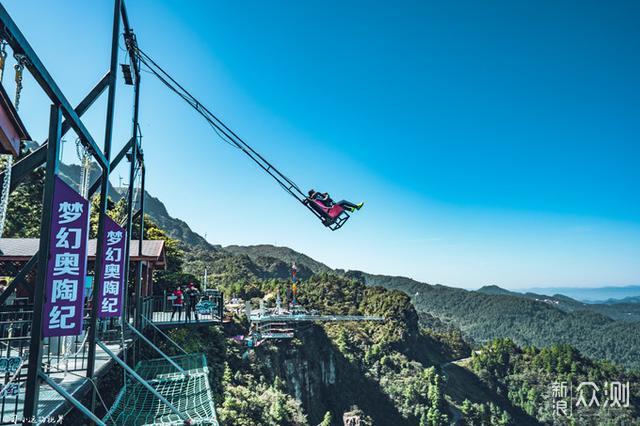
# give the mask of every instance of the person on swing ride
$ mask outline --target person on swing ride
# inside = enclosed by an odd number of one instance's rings
[[[308,198],[311,200],[316,200],[321,202],[325,207],[330,208],[334,205],[338,205],[351,212],[356,212],[354,211],[359,210],[364,206],[364,202],[357,203],[357,204],[346,200],[342,200],[338,202],[334,202],[333,200],[327,192],[323,193],[318,192],[313,189],[308,191]]]

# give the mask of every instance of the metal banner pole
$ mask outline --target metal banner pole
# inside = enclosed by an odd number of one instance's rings
[[[128,195],[127,204],[127,220],[125,228],[128,236],[125,247],[125,259],[129,259],[125,264],[125,270],[124,274],[125,280],[126,297],[125,312],[132,306],[137,308],[137,304],[131,304],[136,301],[127,300],[128,296],[128,285],[130,272],[130,256],[131,252],[130,243],[132,234],[133,212],[133,183],[135,179],[135,170],[138,157],[138,149],[139,145],[138,138],[138,122],[139,110],[140,88],[140,75],[137,71],[135,75],[134,92],[134,104],[133,119],[131,157]],[[131,40],[131,35],[125,32],[125,39]],[[126,15],[123,12],[123,21]],[[136,292],[135,297],[140,297]],[[127,28],[127,24],[125,20],[125,28]],[[127,44],[129,50],[132,47]],[[123,320],[127,322],[126,316]],[[134,352],[134,361],[135,363],[135,350]]]
[[[139,222],[139,227],[140,231],[139,235],[138,256],[142,259],[142,249],[144,237],[144,197],[145,171],[144,162],[141,160],[141,185],[139,197],[140,197]],[[143,266],[141,261],[137,264],[136,277],[136,283],[137,287],[136,292],[138,296],[136,314],[136,323],[137,328],[142,329],[141,325],[142,319],[142,270]]]
[[[26,420],[34,418],[38,414],[39,378],[42,359],[43,311],[47,270],[53,209],[54,186],[58,168],[58,161],[61,132],[61,109],[59,105],[52,105],[50,110],[49,139],[47,150],[46,172],[40,233],[39,256],[37,267],[37,275],[34,292],[34,305],[29,352],[28,369],[25,394],[25,399],[23,415]]]
[[[98,274],[102,266],[102,254],[105,242],[104,237],[105,218],[107,213],[108,192],[110,168],[109,162],[111,149],[117,76],[121,0],[115,0],[112,37],[108,95],[104,147],[103,153],[107,162],[103,168],[99,211],[98,230],[94,268],[94,279],[92,295],[92,305],[89,329],[88,343],[89,347],[87,366],[87,377],[93,379],[95,371],[96,340],[99,291],[99,286],[97,282]],[[95,387],[92,387],[91,409],[94,410],[96,401]]]

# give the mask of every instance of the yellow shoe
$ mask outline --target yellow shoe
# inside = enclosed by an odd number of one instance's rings
[[[361,202],[357,204],[356,205],[357,210],[359,210],[364,206],[364,202]]]

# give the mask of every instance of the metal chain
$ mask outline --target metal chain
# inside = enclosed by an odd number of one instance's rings
[[[14,159],[13,154],[3,155],[5,159],[5,175],[0,196],[0,238],[3,237],[9,200],[11,176]],[[23,71],[27,61],[26,57],[24,55],[16,54],[14,56],[17,62],[14,67],[15,71],[15,76],[16,88],[14,104],[15,110],[18,111],[19,107],[21,92],[23,87],[22,83],[23,75]]]
[[[5,167],[5,178],[3,181],[2,188],[0,194],[0,239],[2,236],[4,231],[4,227],[8,202],[8,197],[11,175],[11,171],[13,164],[13,156],[9,154],[7,155],[2,155],[0,159],[4,159]],[[0,83],[3,80],[7,54],[6,49],[7,42],[3,39],[0,43]]]
[[[80,193],[84,198],[88,198],[89,186],[89,180],[91,160],[91,155],[89,149],[85,147],[82,144],[79,138],[76,141],[76,150],[79,161],[80,159],[81,165]]]
[[[13,164],[13,154],[7,154],[2,156],[5,160],[5,175],[2,186],[2,191],[0,195],[0,238],[2,238],[4,231],[8,206],[10,189],[11,175]]]
[[[7,43],[5,40],[1,40],[3,41],[0,41],[0,82],[4,81],[3,80],[4,73],[7,54],[6,49]]]
[[[21,54],[14,55],[17,62],[14,67],[15,71],[15,78],[16,88],[14,104],[16,111],[18,111],[20,102],[21,94],[23,86],[22,82],[23,80],[23,72],[24,68],[27,63],[26,56]]]
[[[133,191],[132,208],[135,209],[135,207],[138,203],[140,198],[141,187],[140,182],[141,181],[140,166],[138,166],[134,174],[133,189]],[[138,189],[137,191],[135,190]]]

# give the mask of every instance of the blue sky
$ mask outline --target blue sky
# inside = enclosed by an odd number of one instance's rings
[[[148,74],[143,74],[141,121],[148,172],[148,191],[164,201],[171,215],[185,220],[212,243],[227,245],[268,243],[292,247],[335,267],[409,276],[426,282],[473,288],[492,283],[507,287],[627,285],[640,283],[640,206],[638,197],[640,114],[640,26],[640,3],[632,1],[570,1],[346,2],[198,2],[129,0],[130,17],[141,47],[194,93],[240,135],[306,189],[311,187],[331,192],[333,196],[367,203],[340,232],[329,232],[238,151],[220,142],[207,124]],[[74,105],[108,68],[112,2],[12,0],[3,3]],[[34,139],[46,138],[48,102],[31,80],[26,80],[22,111]],[[131,89],[120,84],[115,147],[120,147],[130,134]],[[97,141],[103,142],[104,99],[85,119]],[[76,162],[71,134],[65,147],[64,161]],[[126,176],[124,169],[114,172],[113,183]]]

